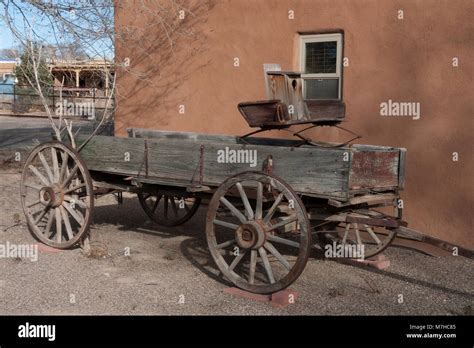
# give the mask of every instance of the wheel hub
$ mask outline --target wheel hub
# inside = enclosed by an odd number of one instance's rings
[[[39,198],[41,203],[46,206],[57,207],[61,205],[63,201],[64,197],[64,194],[60,187],[56,186],[58,185],[54,185],[50,187],[43,187],[39,192]]]
[[[263,224],[256,221],[250,221],[246,223],[239,226],[235,233],[235,240],[239,247],[246,249],[257,249],[261,247],[265,242],[265,230]]]

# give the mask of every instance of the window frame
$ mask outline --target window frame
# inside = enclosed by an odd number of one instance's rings
[[[306,100],[305,84],[305,80],[316,79],[331,79],[338,78],[339,81],[338,86],[338,98],[329,100],[342,100],[342,64],[343,42],[343,33],[325,33],[323,34],[300,34],[300,71],[302,72],[301,77],[303,80],[302,88],[303,95]],[[337,41],[336,66],[336,73],[330,73],[308,74],[304,73],[306,68],[306,43],[330,42],[331,41]],[[308,99],[311,100],[324,100],[322,99]]]

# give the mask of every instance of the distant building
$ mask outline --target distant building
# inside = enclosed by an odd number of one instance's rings
[[[75,91],[81,94],[100,94],[108,96],[110,88],[110,76],[113,76],[114,70],[113,63],[107,60],[100,59],[84,60],[51,60],[47,61],[50,70],[54,78],[54,85],[59,88],[64,80],[63,90],[74,92]]]
[[[13,90],[13,86],[15,82],[15,69],[18,63],[18,60],[12,59],[0,59],[0,96],[1,102],[7,101],[12,99]]]
[[[15,69],[19,62],[18,60],[14,59],[0,59],[0,84],[5,84],[7,80],[12,81],[13,81],[15,72]]]

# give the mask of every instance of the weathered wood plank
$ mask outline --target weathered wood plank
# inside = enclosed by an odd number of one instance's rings
[[[139,174],[140,168],[143,175],[145,169],[144,162],[144,139],[124,138],[104,136],[95,136],[90,141],[80,152],[81,158],[83,158],[89,170],[95,170],[109,173],[135,176]],[[77,142],[80,145],[85,139],[80,137]]]
[[[131,131],[137,138],[124,138],[97,136],[80,152],[89,169],[109,173],[145,178],[151,182],[185,187],[200,184],[201,145],[202,147],[202,185],[213,187],[220,185],[227,178],[240,172],[252,170],[260,171],[264,162],[269,155],[273,157],[273,173],[288,182],[297,192],[319,197],[332,198],[345,202],[356,192],[367,190],[390,190],[397,187],[399,182],[399,149],[387,147],[365,146],[356,145],[352,147],[332,148],[321,148],[309,146],[291,147],[299,142],[290,140],[263,138],[249,138],[252,144],[245,144],[239,137],[220,135],[209,135],[193,133],[144,130],[135,129]],[[349,151],[350,161],[344,161],[344,155]],[[146,147],[149,153],[145,157]]]
[[[297,192],[308,192],[343,199],[347,197],[347,181],[349,170],[348,162],[343,161],[343,149],[296,148],[259,145],[231,144],[227,142],[203,143],[203,185],[216,186],[220,184],[229,177],[243,171],[254,170],[261,170],[264,161],[270,154],[273,158],[273,173],[287,181]],[[195,184],[199,181],[201,148],[201,142],[192,140],[163,138],[146,139],[148,146],[148,177],[192,184],[193,176]],[[141,166],[141,175],[144,176],[144,159],[145,139],[135,138],[121,138],[97,136],[81,150],[81,156],[86,162],[88,169],[126,175],[138,175]],[[245,163],[235,163],[238,157]]]
[[[337,149],[293,148],[258,145],[249,145],[221,143],[208,143],[203,145],[203,180],[202,184],[212,186],[218,185],[231,176],[243,171],[254,170],[261,170],[264,161],[270,154],[273,158],[273,173],[288,182],[295,190],[303,192],[310,192],[345,198],[347,190],[347,180],[349,169],[348,163],[343,161],[343,151]],[[190,182],[190,185],[194,175],[194,183],[199,181],[201,149],[200,144],[196,142],[158,139],[153,139],[149,144],[149,175],[160,178],[173,178]],[[235,163],[231,155],[240,156],[244,163]]]
[[[353,156],[351,167],[349,185],[350,189],[354,189],[382,187],[389,187],[398,186],[398,174],[399,152],[398,150],[393,150],[391,151],[356,151]]]
[[[355,205],[363,203],[372,203],[384,201],[391,201],[397,197],[394,193],[388,193],[384,194],[371,194],[360,196],[350,198],[346,203],[335,200],[329,199],[328,204],[333,206],[336,207],[340,207],[352,205]]]
[[[238,136],[228,135],[222,135],[206,134],[189,132],[162,131],[137,128],[130,128],[128,131],[130,136],[140,138],[160,138],[184,140],[190,140],[207,143],[209,142],[213,143],[218,142],[222,142],[230,144],[244,144],[248,143],[254,145],[288,146],[289,147],[299,145],[300,140],[279,139],[275,138],[253,137],[245,138],[245,141]]]

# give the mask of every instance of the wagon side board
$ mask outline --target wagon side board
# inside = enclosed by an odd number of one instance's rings
[[[130,138],[96,136],[82,149],[81,154],[90,170],[135,177],[138,181],[181,187],[205,186],[216,187],[229,177],[244,171],[261,171],[264,163],[271,155],[272,161],[272,172],[283,179],[299,193],[311,196],[338,200],[344,202],[355,196],[377,192],[398,191],[403,189],[406,149],[382,146],[364,145],[354,145],[346,147],[323,148],[312,146],[300,146],[298,141],[284,139],[262,138],[242,138],[234,136],[148,130],[140,129],[129,129]]]
[[[195,184],[210,186],[219,186],[225,179],[240,172],[252,170],[261,171],[265,160],[271,155],[273,162],[273,173],[286,181],[298,192],[323,197],[344,200],[348,199],[348,182],[350,162],[344,159],[345,149],[324,149],[312,147],[298,147],[240,144],[236,143],[235,137],[229,137],[221,136],[212,141],[202,141],[186,138],[177,139],[169,137],[141,138],[124,138],[101,136],[96,136],[81,150],[81,155],[90,170],[144,178],[155,183],[180,186],[191,186]],[[247,163],[234,163],[237,154]],[[257,159],[251,162],[253,154]],[[202,182],[200,182],[202,169]]]
[[[349,189],[352,194],[362,194],[368,191],[386,191],[391,190],[398,191],[403,189],[404,185],[404,181],[405,159],[406,149],[380,146],[366,145],[355,145],[351,148],[355,150],[351,166],[349,181]]]

